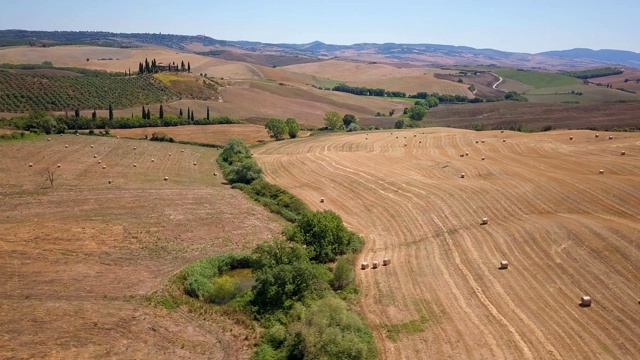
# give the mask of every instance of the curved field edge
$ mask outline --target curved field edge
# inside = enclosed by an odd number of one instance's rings
[[[374,331],[382,358],[577,358],[594,356],[630,358],[640,357],[640,348],[635,340],[640,325],[640,274],[635,265],[640,259],[638,247],[640,192],[636,185],[640,174],[640,137],[633,133],[600,133],[598,139],[591,131],[562,131],[534,134],[484,132],[433,128],[401,131],[376,131],[366,134],[344,134],[291,141],[284,144],[272,144],[253,150],[268,179],[293,192],[314,209],[335,209],[350,228],[362,234],[367,242],[361,256],[362,262],[389,257],[393,264],[382,271],[358,271],[361,310]],[[595,300],[591,308],[578,307],[582,295],[589,295]],[[510,261],[509,270],[498,270],[501,259]],[[489,217],[489,225],[480,226],[480,218]]]

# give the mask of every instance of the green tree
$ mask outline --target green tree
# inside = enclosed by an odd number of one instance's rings
[[[159,119],[163,120],[164,119],[164,115],[163,106],[162,103],[159,108]]]
[[[210,120],[210,111],[209,106],[207,106],[206,111],[206,120]]]
[[[187,67],[188,74],[189,73],[191,73],[191,69],[190,62],[188,62]]]
[[[394,128],[398,129],[402,129],[405,128],[405,120],[403,119],[399,119],[395,122],[394,127]]]
[[[147,119],[146,117],[147,113],[144,104],[142,107],[142,119]]]
[[[290,118],[286,119],[285,124],[287,126],[288,132],[289,137],[293,139],[297,137],[300,130],[300,125],[296,119],[294,118]]]
[[[194,111],[192,109],[191,114],[191,123],[194,123],[195,121]]]
[[[230,166],[223,170],[223,174],[225,178],[232,184],[237,183],[250,184],[261,177],[262,173],[262,169],[258,165],[254,159],[250,158],[242,158],[239,162],[235,162]]]
[[[348,286],[354,281],[355,275],[353,269],[353,258],[350,256],[341,256],[337,261],[335,266],[333,270],[333,276],[330,282],[331,287],[336,291],[344,290]]]
[[[308,212],[302,215],[295,224],[285,229],[285,236],[290,241],[306,245],[311,255],[311,259],[323,263],[334,261],[337,256],[346,254],[360,249],[362,245],[362,240],[355,234],[347,229],[343,223],[341,217],[336,213],[330,210],[326,210],[321,212]]]
[[[238,139],[231,139],[225,146],[220,154],[219,159],[224,163],[230,165],[240,161],[245,158],[251,158],[251,152],[245,143]]]
[[[332,111],[326,113],[324,119],[326,125],[328,129],[333,130],[335,130],[340,126],[342,118],[340,114],[338,112]]]
[[[416,105],[418,106],[413,106],[409,108],[408,113],[409,118],[413,120],[419,121],[423,119],[427,114],[427,110],[424,106]]]
[[[108,109],[108,116],[110,121],[114,120],[113,119],[113,108],[111,103],[110,102]]]
[[[287,133],[288,129],[284,121],[280,119],[272,118],[265,124],[265,128],[269,131],[271,137],[275,138],[276,141],[282,140]]]
[[[183,111],[181,107],[179,110],[179,115],[182,119],[183,115]]]
[[[146,119],[148,120],[152,119],[151,118],[150,108],[147,108]]]
[[[357,123],[357,119],[354,115],[350,114],[345,114],[342,119],[343,124],[345,128],[348,128],[351,124],[355,124]]]
[[[393,109],[389,111],[389,117],[392,117],[395,113],[395,109]]]

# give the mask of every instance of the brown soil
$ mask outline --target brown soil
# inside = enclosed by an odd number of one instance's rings
[[[448,358],[465,359],[533,359],[640,358],[640,268],[640,186],[640,133],[600,133],[599,139],[590,131],[562,131],[533,134],[467,131],[441,128],[326,135],[293,142],[270,144],[254,151],[269,180],[290,190],[316,210],[332,209],[341,215],[348,226],[366,239],[366,246],[356,261],[392,260],[391,266],[357,272],[360,308],[374,332],[382,359]],[[583,294],[592,296],[593,306],[584,309],[578,305]],[[508,270],[498,269],[501,259],[510,261]],[[488,217],[488,225],[480,226],[481,218]]]
[[[216,164],[217,150],[183,145],[121,139],[64,135],[30,141],[1,142],[0,173],[0,260],[0,273],[4,274],[0,286],[0,358],[211,358],[216,359],[247,358],[251,355],[254,333],[219,314],[213,320],[179,309],[170,311],[145,301],[146,296],[163,290],[172,275],[192,261],[210,255],[245,251],[279,233],[282,226],[275,216],[247,200],[242,193],[229,189],[213,172],[220,172]],[[55,169],[54,189],[45,180],[46,169]]]
[[[158,127],[112,130],[111,134],[122,137],[141,139],[146,135],[150,138],[153,132],[162,132],[172,137],[178,141],[186,141],[210,144],[223,145],[233,138],[237,138],[248,144],[253,144],[264,141],[268,141],[270,138],[264,126],[245,124],[225,124],[221,125],[193,125],[174,127]]]

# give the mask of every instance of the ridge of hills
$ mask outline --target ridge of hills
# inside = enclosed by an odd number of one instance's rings
[[[18,45],[45,46],[68,45],[95,45],[113,47],[126,47],[159,46],[185,51],[205,52],[214,50],[263,54],[296,56],[303,58],[332,58],[355,59],[367,61],[400,62],[418,65],[485,65],[547,69],[552,70],[585,68],[606,65],[617,65],[640,68],[640,53],[629,51],[607,49],[599,50],[579,48],[556,51],[547,51],[534,54],[510,52],[493,49],[481,49],[465,46],[434,44],[360,43],[349,45],[338,45],[315,41],[306,44],[266,43],[255,41],[233,41],[216,39],[203,35],[185,35],[145,33],[115,33],[99,31],[35,31],[11,29],[12,30],[0,30],[0,47]]]

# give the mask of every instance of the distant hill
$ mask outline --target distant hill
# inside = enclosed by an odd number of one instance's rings
[[[246,53],[301,57],[315,59],[339,58],[373,62],[398,62],[432,66],[475,65],[533,68],[551,70],[565,69],[566,70],[612,65],[640,68],[640,54],[631,51],[578,49],[545,52],[534,54],[507,52],[493,49],[478,49],[474,47],[432,44],[363,43],[348,45],[340,45],[328,44],[318,41],[305,44],[275,44],[252,41],[232,41],[220,40],[202,35],[197,36],[164,34],[56,31],[0,30],[0,47],[20,45],[39,46],[48,46],[85,44],[116,47],[160,46],[185,51],[202,52],[221,49]],[[268,66],[279,66],[288,62],[278,58],[278,63],[271,63],[269,57],[262,57],[256,62]]]
[[[615,64],[619,64],[633,67],[640,68],[640,53],[637,53],[629,51],[605,49],[601,50],[594,50],[586,48],[573,48],[575,49],[556,51],[550,51],[539,53],[538,55],[550,56],[568,59],[586,59],[600,61]]]

